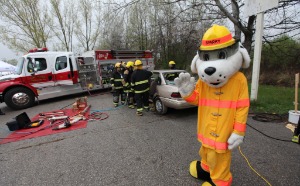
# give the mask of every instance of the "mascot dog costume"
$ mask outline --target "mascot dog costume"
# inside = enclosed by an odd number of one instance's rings
[[[175,83],[178,88],[180,93],[185,100],[192,104],[198,105],[198,116],[197,133],[198,139],[202,144],[199,153],[201,157],[201,161],[193,161],[190,165],[190,174],[194,177],[205,181],[202,186],[208,185],[227,186],[231,185],[232,181],[232,175],[230,171],[231,157],[231,150],[239,146],[242,142],[245,134],[247,117],[250,103],[249,102],[248,87],[246,77],[238,70],[242,67],[245,68],[249,67],[250,62],[250,58],[246,49],[238,42],[234,39],[229,31],[225,26],[214,25],[207,30],[203,37],[202,42],[197,54],[194,58],[191,65],[191,71],[199,74],[199,79],[195,87],[195,79],[188,73],[182,73],[175,79]]]

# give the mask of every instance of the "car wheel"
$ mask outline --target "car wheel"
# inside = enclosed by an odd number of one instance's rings
[[[5,102],[7,106],[13,109],[24,109],[33,106],[35,101],[34,93],[30,90],[26,88],[22,87],[18,87],[10,90],[5,94],[4,99]]]
[[[168,109],[158,97],[157,99],[156,97],[155,101],[154,105],[155,103],[155,107],[156,113],[157,113],[161,115],[165,114],[166,113]]]

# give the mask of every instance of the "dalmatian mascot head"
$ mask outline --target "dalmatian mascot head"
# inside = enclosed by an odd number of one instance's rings
[[[248,68],[250,64],[250,58],[246,49],[238,42],[233,38],[229,30],[224,26],[214,25],[206,31],[203,37],[202,42],[200,46],[197,54],[194,58],[191,65],[191,69],[193,73],[197,73],[202,81],[208,84],[210,87],[217,88],[221,87],[227,83],[231,76],[238,72],[240,68]]]

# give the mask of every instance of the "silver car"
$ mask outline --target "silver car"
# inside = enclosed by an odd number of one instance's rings
[[[179,109],[183,109],[188,108],[195,107],[195,105],[192,105],[186,102],[181,96],[177,88],[174,83],[174,79],[182,72],[187,72],[183,70],[155,70],[151,72],[153,73],[153,74],[151,78],[150,93],[150,99],[152,99],[155,107],[156,112],[159,114],[164,114],[167,112],[168,108]]]

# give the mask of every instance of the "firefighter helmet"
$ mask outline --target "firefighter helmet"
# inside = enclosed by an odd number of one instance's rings
[[[142,61],[140,60],[136,60],[134,65],[137,66],[138,66],[142,65]]]
[[[121,63],[119,62],[118,61],[115,65],[115,68],[120,68],[121,67]]]
[[[132,67],[134,66],[134,62],[130,61],[128,61],[126,65],[127,68]]]
[[[235,38],[234,40],[229,30],[224,26],[214,25],[206,31],[202,39],[202,44],[201,42],[200,50],[206,51],[219,49],[224,48],[230,46],[235,43]]]
[[[169,61],[169,65],[175,65],[175,62],[173,61]]]

